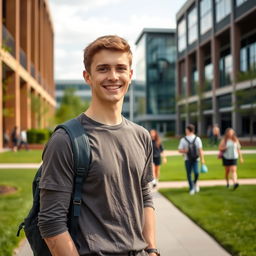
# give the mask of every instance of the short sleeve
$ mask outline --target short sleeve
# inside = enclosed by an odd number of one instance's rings
[[[184,143],[184,138],[182,138],[179,143],[178,149],[181,150],[179,149],[184,149],[185,148]]]
[[[62,129],[59,129],[53,134],[44,151],[43,155],[42,176],[39,185],[40,189],[52,190],[66,192],[72,192],[73,188],[73,179],[74,175],[73,166],[73,156],[71,144],[68,134]]]
[[[203,148],[202,141],[198,136],[197,138],[198,148],[202,149]]]

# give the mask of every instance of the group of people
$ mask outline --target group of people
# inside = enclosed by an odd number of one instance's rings
[[[205,165],[205,162],[202,141],[200,137],[196,136],[195,132],[195,128],[193,124],[188,124],[185,131],[186,134],[180,141],[178,148],[179,152],[184,155],[184,160],[188,183],[189,185],[189,194],[192,195],[199,192],[200,188],[197,181],[198,181],[200,172],[199,163],[201,161],[201,165]],[[239,185],[237,178],[237,161],[239,157],[241,163],[243,163],[243,157],[240,150],[241,145],[236,135],[234,130],[231,128],[227,128],[225,133],[219,144],[220,157],[221,155],[223,165],[225,169],[225,173],[226,185],[229,189],[230,185],[230,176],[232,176],[233,185],[233,189],[237,189]],[[160,173],[161,158],[163,158],[163,162],[166,163],[167,161],[166,157],[164,153],[163,145],[161,143],[159,135],[156,130],[151,130],[150,132],[153,144],[153,167],[154,179],[152,183],[155,188],[159,179]],[[214,143],[218,144],[220,136],[220,130],[217,124],[213,126],[213,131]]]
[[[5,130],[3,136],[3,143],[5,148],[7,148],[11,147],[14,152],[21,149],[23,145],[27,151],[29,148],[27,140],[27,134],[26,130],[21,130],[19,133],[19,129],[18,126],[14,126],[14,127],[9,135],[9,133],[8,129]]]

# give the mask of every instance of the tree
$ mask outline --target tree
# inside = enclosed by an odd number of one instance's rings
[[[62,123],[72,118],[73,118],[86,110],[89,106],[89,102],[85,101],[83,102],[81,98],[80,97],[75,95],[75,90],[72,88],[68,88],[64,91],[64,95],[63,97],[59,108],[57,109],[56,114],[56,122],[58,123]]]

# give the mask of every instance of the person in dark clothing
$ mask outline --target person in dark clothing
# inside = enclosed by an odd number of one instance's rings
[[[19,127],[15,126],[12,131],[11,134],[12,149],[15,153],[17,150],[17,148],[19,140],[18,132],[18,128]]]
[[[159,180],[160,174],[160,168],[162,161],[162,157],[165,164],[167,161],[167,159],[165,155],[164,154],[164,149],[161,143],[161,140],[159,135],[157,131],[153,129],[151,131],[150,129],[151,140],[152,138],[153,152],[153,172],[154,178],[153,183],[153,187],[156,187]]]

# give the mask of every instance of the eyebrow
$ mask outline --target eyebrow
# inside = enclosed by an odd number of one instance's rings
[[[109,64],[100,64],[96,66],[96,68],[107,67],[113,66],[122,67],[128,67],[128,65],[124,64],[111,65]]]

